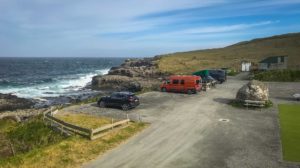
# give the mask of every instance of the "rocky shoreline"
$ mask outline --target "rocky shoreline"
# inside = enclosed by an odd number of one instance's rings
[[[124,63],[117,67],[112,67],[107,75],[101,75],[93,77],[91,86],[93,90],[121,91],[126,91],[137,92],[145,90],[154,90],[158,89],[162,79],[167,75],[160,72],[158,68],[157,62],[160,57],[152,57],[154,58],[132,59],[127,59]]]
[[[152,57],[154,58],[128,59],[124,63],[117,67],[112,67],[108,73],[109,74],[94,76],[92,79],[91,83],[92,84],[83,89],[91,89],[92,91],[84,94],[76,95],[53,97],[47,97],[39,99],[30,99],[20,98],[14,95],[8,94],[0,94],[0,120],[1,118],[1,114],[5,114],[6,117],[8,113],[28,113],[28,111],[38,111],[30,113],[33,115],[36,114],[40,114],[40,109],[42,109],[57,105],[70,104],[78,103],[83,101],[103,95],[108,94],[114,91],[127,91],[136,92],[152,90],[158,90],[162,79],[167,75],[159,71],[157,62],[159,59],[159,57]]]

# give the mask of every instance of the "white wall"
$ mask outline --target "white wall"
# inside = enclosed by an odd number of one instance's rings
[[[242,63],[242,69],[240,69],[244,72],[249,72],[251,67],[251,63],[249,62],[244,62],[246,63]]]

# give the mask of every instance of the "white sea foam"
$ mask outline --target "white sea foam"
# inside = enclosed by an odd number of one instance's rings
[[[85,74],[78,74],[74,76],[68,76],[62,77],[62,79],[57,78],[59,79],[55,82],[42,84],[40,84],[32,86],[20,87],[0,88],[0,92],[3,93],[10,93],[15,95],[19,97],[30,98],[51,97],[56,97],[62,95],[74,94],[83,88],[88,84],[91,82],[93,76],[103,74],[107,74],[109,70],[110,69],[103,69],[101,70],[97,70],[93,72]]]

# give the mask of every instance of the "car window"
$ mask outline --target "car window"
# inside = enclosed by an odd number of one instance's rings
[[[173,79],[172,83],[175,84],[179,84],[179,80],[177,79]]]
[[[200,80],[196,80],[196,84],[199,84],[200,82]]]
[[[118,98],[120,94],[118,93],[113,93],[111,96],[111,98]]]
[[[181,80],[180,84],[184,85],[185,81],[183,80]]]

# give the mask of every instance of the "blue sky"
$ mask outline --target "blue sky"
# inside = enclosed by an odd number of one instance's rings
[[[83,0],[0,0],[0,56],[5,57],[72,57],[141,57],[173,52],[222,47],[241,41],[255,38],[300,31],[300,0]]]

